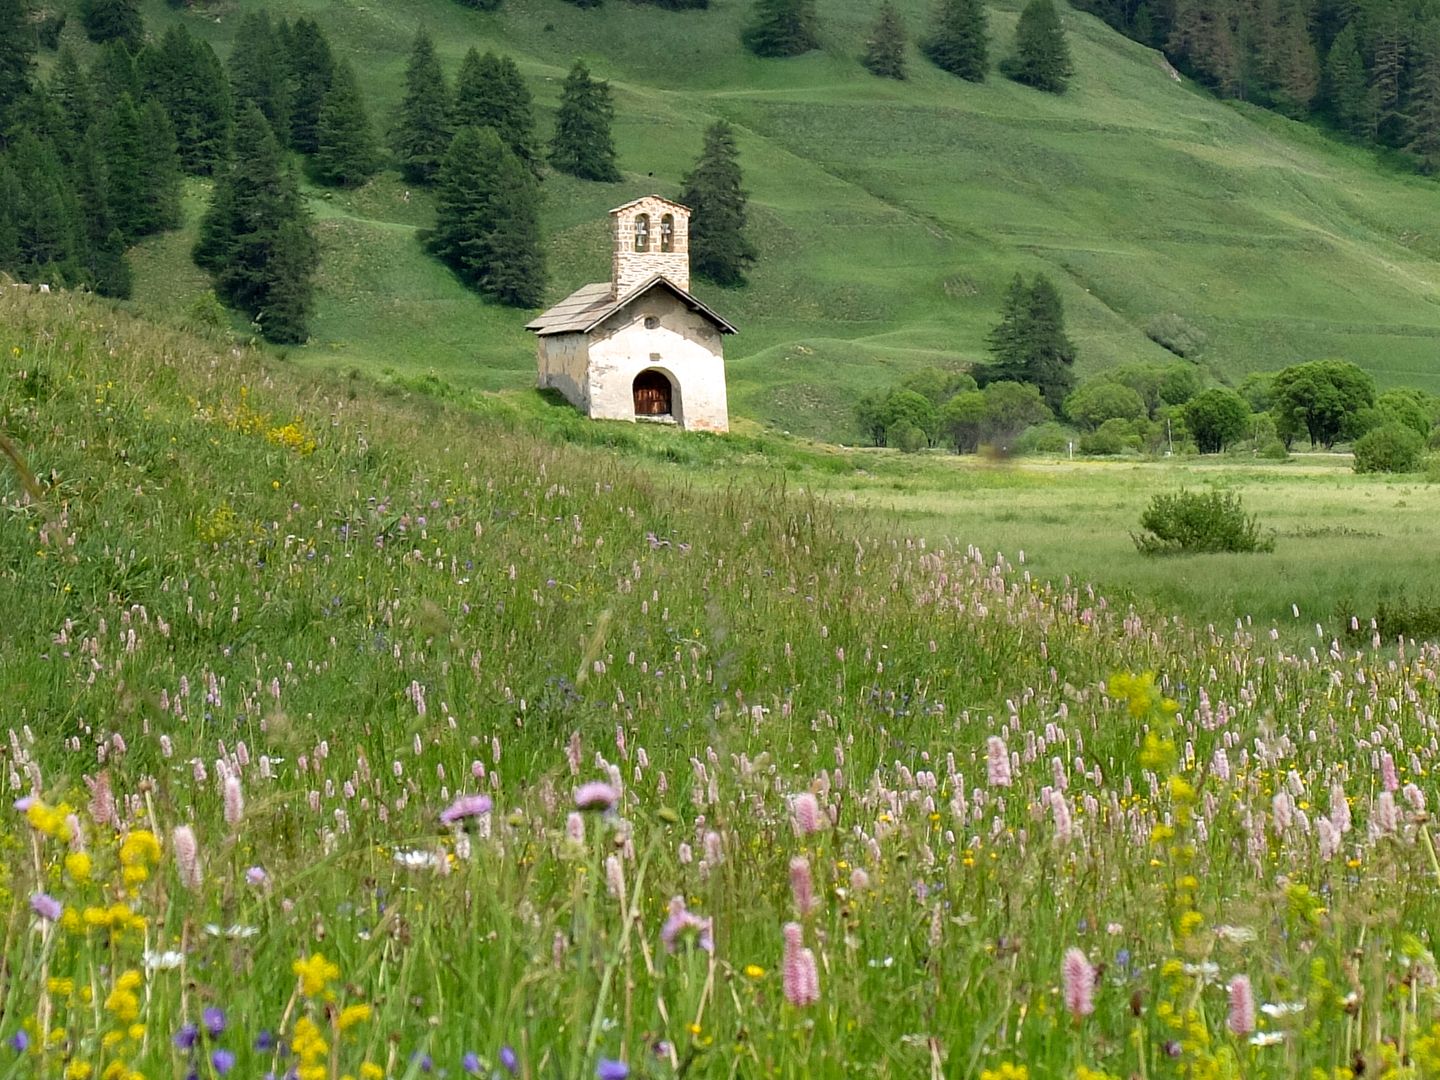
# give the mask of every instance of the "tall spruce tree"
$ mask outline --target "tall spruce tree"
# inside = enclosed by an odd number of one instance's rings
[[[885,0],[867,39],[862,63],[871,73],[881,77],[902,80],[906,78],[905,61],[906,34],[902,20],[890,0]]]
[[[1350,22],[1334,38],[1326,58],[1324,84],[1327,103],[1336,125],[1347,134],[1360,139],[1373,135],[1374,114],[1363,57],[1360,52],[1358,34],[1355,23]]]
[[[104,112],[101,127],[110,208],[115,226],[129,243],[148,233],[148,178],[145,173],[145,152],[140,113],[128,92],[122,94]]]
[[[689,251],[692,270],[719,285],[737,286],[745,283],[745,270],[756,261],[756,252],[745,234],[747,196],[743,189],[738,150],[733,131],[728,123],[721,119],[706,129],[701,155],[694,169],[684,178],[681,201],[693,210],[689,230]]]
[[[1029,0],[1017,21],[1014,56],[1005,63],[1005,73],[1017,81],[1051,93],[1063,93],[1074,70],[1063,25],[1052,0]]]
[[[88,77],[82,68],[77,53],[67,44],[61,49],[47,85],[49,95],[67,126],[70,136],[78,143],[93,124],[97,115],[96,103]]]
[[[982,0],[939,0],[934,13],[930,36],[922,43],[922,50],[934,64],[949,73],[970,81],[983,81],[989,69],[988,21]]]
[[[1376,13],[1369,81],[1375,112],[1375,137],[1385,145],[1397,146],[1404,143],[1408,127],[1405,115],[1404,85],[1409,61],[1409,48],[1406,31],[1398,12],[1386,5]]]
[[[19,187],[19,183],[9,165],[5,155],[0,152],[0,270],[14,275],[18,274],[20,258],[17,213],[23,194]]]
[[[1432,34],[1421,48],[1419,63],[1410,87],[1410,103],[1407,117],[1408,127],[1407,151],[1415,160],[1421,172],[1431,176],[1440,170],[1440,35]]]
[[[556,120],[556,127],[550,150],[550,163],[559,171],[584,179],[603,182],[618,182],[621,178],[616,162],[616,153],[611,133],[614,111],[609,83],[592,79],[585,64],[577,59],[566,79]]]
[[[336,65],[331,49],[321,29],[313,19],[301,18],[290,27],[285,42],[290,88],[290,145],[300,153],[315,154],[319,145],[319,129],[321,114],[328,100]]]
[[[452,137],[450,122],[451,100],[449,89],[432,41],[425,30],[417,32],[405,74],[405,93],[395,115],[390,142],[403,176],[408,182],[427,184],[434,181]]]
[[[139,66],[145,93],[163,104],[174,129],[183,170],[191,175],[209,175],[219,168],[228,155],[232,118],[229,86],[217,55],[208,43],[192,35],[182,23],[169,28],[159,44],[146,49],[140,57]]]
[[[142,230],[146,235],[178,227],[182,220],[181,206],[182,174],[177,142],[169,116],[159,101],[149,100],[139,111],[141,132],[140,147],[141,163],[144,174],[144,192]]]
[[[295,179],[284,163],[282,148],[263,112],[252,102],[244,105],[237,119],[232,162],[218,175],[210,206],[201,221],[199,238],[192,254],[197,264],[214,274],[217,296],[257,321],[268,340],[287,342],[305,340],[311,283],[318,264],[318,248]]]
[[[440,169],[436,198],[436,225],[428,240],[429,249],[452,268],[462,281],[500,302],[518,306],[532,306],[540,301],[544,284],[544,266],[538,226],[538,195],[533,177],[493,129],[471,127],[459,129]]]
[[[80,14],[87,36],[94,42],[101,43],[118,40],[123,41],[137,49],[143,39],[144,27],[138,0],[80,0]]]
[[[742,42],[747,49],[758,57],[782,58],[800,55],[819,47],[814,0],[755,0],[750,21],[742,31]]]
[[[112,41],[103,46],[92,63],[89,75],[92,89],[97,106],[101,111],[113,105],[122,95],[128,95],[134,101],[139,101],[143,96],[143,87],[134,57],[128,45],[122,41]]]
[[[264,9],[246,14],[239,24],[229,62],[229,71],[237,120],[246,103],[254,104],[266,118],[279,141],[288,145],[290,128],[291,92],[288,63],[281,37]]]
[[[534,129],[533,100],[513,59],[488,52],[482,56],[472,47],[463,59],[457,80],[452,121],[457,129],[468,126],[493,128],[512,152],[538,177],[540,173],[540,160]]]
[[[373,131],[353,69],[348,62],[342,61],[334,67],[329,91],[316,124],[316,147],[311,164],[312,175],[323,184],[349,186],[365,183],[379,168],[379,156]]]
[[[1058,410],[1074,385],[1075,349],[1065,332],[1063,306],[1057,290],[1047,277],[1038,274],[1028,286],[1018,273],[1010,284],[1002,302],[1001,319],[988,338],[993,360],[980,374],[987,383],[1007,381],[1028,383],[1036,387],[1052,410]]]
[[[18,197],[12,207],[16,238],[15,273],[23,281],[71,287],[85,282],[84,240],[78,203],[54,146],[25,131],[17,137],[6,156],[15,181]]]
[[[29,93],[37,43],[29,17],[27,0],[0,0],[0,146],[4,146],[8,137],[18,131],[25,101]]]
[[[82,220],[85,245],[84,258],[89,284],[102,295],[118,298],[129,298],[133,286],[133,272],[126,253],[125,241],[110,212],[108,189],[109,182],[104,163],[104,152],[97,130],[93,129],[80,142],[74,173],[78,204]]]

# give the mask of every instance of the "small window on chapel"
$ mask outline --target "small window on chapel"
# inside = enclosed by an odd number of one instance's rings
[[[658,317],[654,316],[647,316],[644,320],[644,325],[646,329],[655,329],[659,327],[660,321]]]
[[[648,214],[641,214],[636,217],[634,227],[634,251],[639,252],[648,252],[650,244],[650,220]]]
[[[662,216],[660,227],[660,252],[672,252],[674,248],[674,217],[670,213]]]

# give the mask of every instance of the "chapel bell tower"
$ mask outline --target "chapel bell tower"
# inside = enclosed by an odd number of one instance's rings
[[[682,205],[652,194],[611,210],[614,247],[611,295],[615,300],[660,275],[688,293],[690,286],[688,246],[690,209]]]

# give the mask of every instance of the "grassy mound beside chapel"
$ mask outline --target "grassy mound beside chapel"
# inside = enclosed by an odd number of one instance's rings
[[[675,195],[708,123],[721,116],[737,126],[760,260],[747,289],[699,291],[743,331],[728,344],[734,411],[773,426],[836,440],[854,436],[848,408],[858,394],[920,366],[981,360],[1005,284],[1016,271],[1046,271],[1061,287],[1084,374],[1120,362],[1168,358],[1144,333],[1152,318],[1176,312],[1208,335],[1200,362],[1221,380],[1315,356],[1345,356],[1372,371],[1381,385],[1440,386],[1433,358],[1440,330],[1440,192],[1431,180],[1383,171],[1370,156],[1260,110],[1217,102],[1169,76],[1158,57],[1083,14],[1065,11],[1078,75],[1064,97],[1039,93],[998,76],[974,86],[933,69],[911,48],[909,82],[873,78],[855,60],[875,8],[866,0],[829,0],[820,6],[823,50],[789,61],[755,60],[738,43],[748,4],[721,0],[705,11],[673,12],[620,1],[584,11],[560,0],[508,0],[498,13],[478,13],[449,0],[401,0],[381,5],[344,0],[295,0],[283,13],[316,17],[338,52],[355,62],[377,121],[394,105],[409,44],[418,26],[430,30],[452,75],[469,46],[514,54],[536,97],[542,135],[548,137],[563,75],[578,55],[615,88],[621,183],[597,186],[551,175],[543,185],[552,300],[609,272],[605,210],[648,190]],[[431,220],[428,193],[405,188],[391,172],[356,193],[313,194],[325,255],[314,341],[295,354],[316,367],[436,376],[459,387],[497,389],[530,385],[534,365],[523,313],[483,304],[422,252],[414,234]],[[141,306],[182,311],[204,285],[187,260],[187,233],[153,240],[141,253]],[[145,10],[152,29],[181,18],[227,53],[231,33],[253,0],[176,11],[155,0]],[[990,6],[994,53],[1008,51],[1018,4]],[[927,27],[926,0],[899,3],[912,36]],[[203,191],[194,191],[192,229]]]

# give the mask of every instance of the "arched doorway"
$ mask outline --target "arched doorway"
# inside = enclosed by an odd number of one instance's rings
[[[673,415],[673,388],[669,378],[661,371],[650,369],[641,372],[635,379],[633,385],[634,410],[637,417],[669,417]]]

